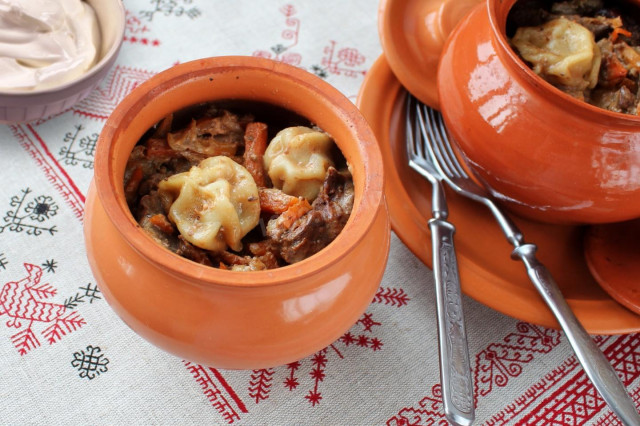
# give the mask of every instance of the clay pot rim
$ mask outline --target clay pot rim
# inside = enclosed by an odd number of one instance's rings
[[[640,125],[640,116],[636,116],[607,110],[577,99],[564,92],[539,76],[522,60],[508,42],[505,32],[506,24],[506,14],[504,21],[500,21],[496,12],[499,7],[506,7],[510,10],[518,0],[487,0],[486,5],[488,11],[489,23],[495,39],[500,46],[503,54],[509,58],[512,69],[516,72],[518,77],[535,88],[540,96],[549,96],[552,103],[562,107],[574,109],[587,120],[605,120],[616,123],[619,125],[636,126]]]
[[[382,156],[369,125],[353,103],[329,83],[299,68],[283,63],[267,59],[245,56],[222,56],[194,60],[174,66],[155,75],[134,89],[114,110],[103,127],[96,152],[94,178],[98,196],[110,220],[134,250],[168,273],[180,279],[205,285],[216,285],[228,287],[252,287],[275,286],[296,282],[332,266],[341,260],[358,245],[373,225],[381,209],[386,213],[384,206]],[[271,77],[288,80],[304,86],[332,105],[336,119],[349,120],[351,134],[372,143],[357,143],[356,155],[352,162],[362,162],[362,174],[364,179],[361,193],[355,192],[354,206],[349,219],[341,233],[323,250],[298,263],[266,271],[229,271],[199,264],[182,257],[162,247],[141,229],[131,214],[124,200],[116,196],[116,185],[123,185],[114,177],[114,138],[118,137],[121,129],[131,123],[136,113],[166,87],[185,83],[187,79],[202,77],[215,73],[244,70],[269,72]],[[347,269],[342,275],[349,274]],[[312,121],[314,117],[306,117]]]

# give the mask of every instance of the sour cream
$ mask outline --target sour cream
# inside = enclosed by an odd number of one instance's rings
[[[30,91],[54,87],[75,79],[87,72],[97,61],[100,42],[100,34],[98,22],[94,11],[88,4],[80,0],[0,0],[0,91]]]

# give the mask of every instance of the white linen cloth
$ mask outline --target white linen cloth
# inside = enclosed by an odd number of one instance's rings
[[[31,285],[32,292],[20,294],[19,302],[31,319],[18,318],[13,309],[0,309],[0,424],[217,424],[255,424],[416,425],[445,424],[440,397],[435,302],[432,273],[393,235],[389,262],[379,293],[363,316],[347,334],[326,349],[293,364],[260,371],[226,371],[190,363],[159,350],[132,332],[112,311],[98,292],[86,259],[82,230],[83,203],[92,174],[95,141],[110,111],[138,83],[176,63],[216,55],[255,55],[286,61],[320,75],[354,101],[365,74],[381,52],[377,29],[377,0],[323,1],[282,0],[258,2],[246,0],[126,0],[127,18],[126,38],[119,59],[100,88],[71,110],[41,122],[0,127],[0,289],[18,299],[19,286]],[[464,302],[474,380],[478,425],[516,424],[619,424],[585,377],[563,334],[557,331],[517,321],[465,297]],[[597,337],[599,344],[614,364],[637,403],[640,399],[640,335]],[[55,321],[50,313],[66,305],[64,321]],[[45,301],[51,305],[38,311],[30,304]]]

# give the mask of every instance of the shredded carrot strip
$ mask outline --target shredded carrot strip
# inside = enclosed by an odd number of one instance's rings
[[[245,144],[244,161],[244,165],[254,179],[255,183],[260,187],[266,187],[266,180],[264,175],[263,158],[267,144],[267,125],[259,122],[252,122],[247,125],[244,137]]]
[[[155,214],[149,219],[151,224],[158,228],[164,233],[169,235],[173,234],[174,230],[173,227],[164,214]]]
[[[146,142],[146,154],[147,158],[151,158],[174,157],[180,155],[170,147],[165,139],[151,138]]]
[[[606,63],[605,74],[605,80],[612,83],[619,82],[627,76],[628,72],[622,63],[615,57],[611,57]]]
[[[297,198],[287,194],[282,191],[275,188],[259,188],[259,198],[261,210],[262,212],[280,214],[285,212],[290,206],[297,202]]]
[[[289,229],[295,221],[311,210],[311,206],[308,201],[304,198],[301,197],[296,199],[297,201],[288,208],[281,216],[278,220],[286,229]]]
[[[610,36],[610,38],[611,42],[615,43],[620,35],[626,36],[627,37],[631,37],[632,33],[629,31],[621,27],[618,27],[613,30]]]

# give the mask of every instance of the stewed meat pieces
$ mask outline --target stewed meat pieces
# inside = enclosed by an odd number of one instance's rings
[[[515,49],[537,74],[561,90],[578,99],[607,110],[640,116],[640,95],[639,91],[640,69],[640,26],[638,6],[617,1],[587,0],[575,0],[551,2],[540,0],[519,0],[511,10],[507,21],[508,35]]]
[[[301,261],[323,249],[340,233],[347,221],[353,207],[354,189],[351,177],[347,170],[340,172],[333,167],[328,168],[320,193],[311,205],[307,199],[287,194],[279,189],[272,187],[263,165],[263,157],[267,143],[268,125],[254,120],[252,114],[239,115],[213,106],[202,116],[176,129],[172,115],[166,117],[134,147],[126,167],[124,179],[125,195],[132,213],[139,224],[158,244],[179,255],[198,263],[223,269],[250,271],[270,269]],[[205,159],[221,155],[229,158],[247,170],[257,185],[261,222],[243,238],[242,250],[237,252],[227,249],[214,251],[199,247],[182,235],[171,213],[172,199],[170,194],[162,191],[159,184],[174,176],[200,167]],[[244,202],[255,202],[255,198]]]
[[[288,230],[277,226],[277,219],[271,221],[267,228],[267,234],[274,242],[281,257],[289,263],[294,263],[304,259],[316,253],[329,244],[340,232],[345,225],[348,219],[353,206],[354,194],[354,189],[352,181],[340,173],[334,168],[330,167],[327,172],[326,178],[319,194],[312,204],[312,209],[294,222]]]

